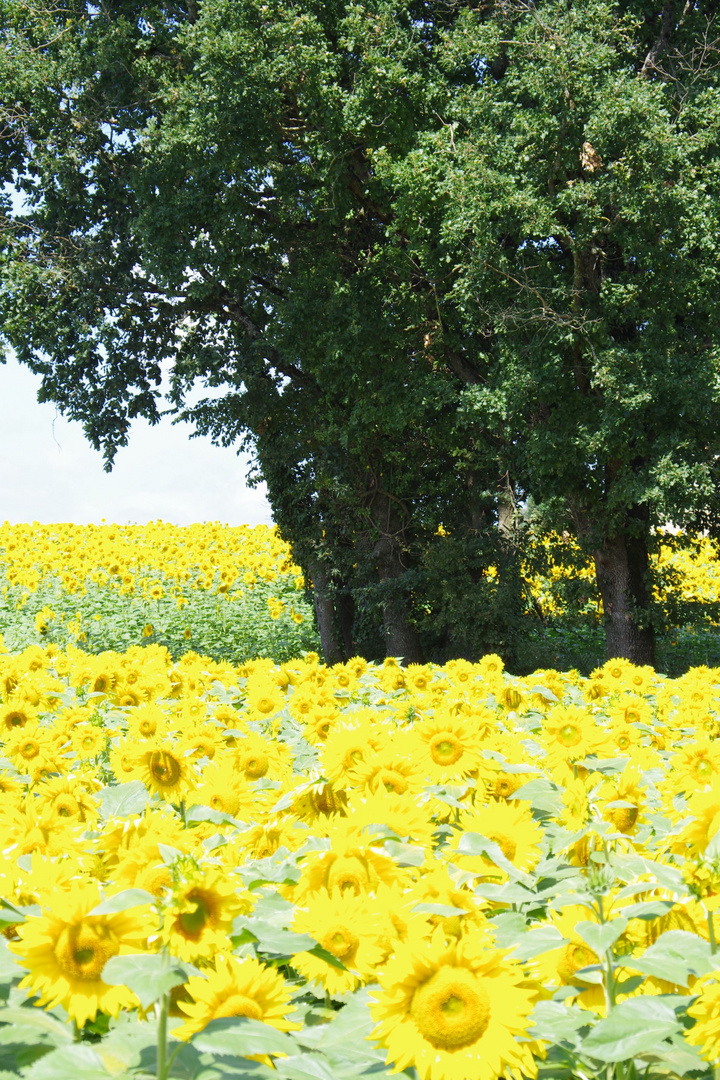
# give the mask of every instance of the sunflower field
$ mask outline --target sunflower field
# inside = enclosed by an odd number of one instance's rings
[[[80,645],[88,651],[122,650],[139,643],[163,644],[177,658],[189,649],[214,657],[239,661],[263,655],[285,660],[317,646],[312,610],[305,597],[303,573],[292,561],[290,549],[272,526],[231,527],[213,523],[179,527],[160,521],[144,525],[0,524],[0,631],[12,652],[39,642]]]
[[[190,653],[177,661],[158,643],[99,653],[51,644],[0,655],[0,813],[2,817],[0,979],[0,1080],[104,1080],[121,1077],[191,1080],[341,1080],[401,1072],[413,1080],[717,1077],[720,1037],[720,670],[699,667],[674,681],[623,661],[611,661],[588,678],[546,669],[524,678],[508,676],[499,657],[404,668],[356,659],[328,669],[313,652],[283,664],[261,659],[239,666]]]

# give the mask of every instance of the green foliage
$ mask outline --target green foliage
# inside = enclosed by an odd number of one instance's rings
[[[190,650],[212,657],[237,663],[264,655],[281,662],[318,647],[311,606],[295,588],[293,578],[280,578],[271,584],[259,582],[250,589],[238,590],[232,600],[205,589],[187,590],[186,603],[180,610],[168,587],[160,599],[122,593],[89,581],[82,593],[66,593],[60,582],[48,576],[34,593],[18,585],[5,586],[0,595],[0,630],[10,651],[19,651],[28,645],[53,642],[62,648],[71,642],[90,652],[122,651],[133,645],[156,643],[167,647],[175,659]],[[274,620],[267,605],[269,596],[287,604],[285,610]],[[41,633],[36,626],[35,617],[49,606],[54,614]],[[290,616],[291,608],[304,618],[298,625]]]

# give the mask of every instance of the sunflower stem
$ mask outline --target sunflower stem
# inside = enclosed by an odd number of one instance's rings
[[[707,911],[707,920],[709,935],[709,940],[711,948],[711,953],[714,954],[717,952],[717,945],[714,928],[713,914],[711,911]]]
[[[157,1080],[167,1080],[168,1074],[167,1049],[167,1029],[169,998],[169,994],[166,993],[161,996],[158,1019],[157,1050]]]

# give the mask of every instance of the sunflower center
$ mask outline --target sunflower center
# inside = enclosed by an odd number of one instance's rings
[[[242,767],[245,774],[248,779],[258,779],[264,776],[268,772],[269,766],[269,760],[267,755],[261,751],[257,753],[250,753],[243,758],[242,763]]]
[[[65,926],[59,935],[53,951],[58,967],[64,976],[71,979],[87,981],[98,981],[104,966],[111,957],[117,955],[119,951],[118,943],[107,927],[101,924],[95,926],[81,921],[79,925]]]
[[[141,735],[148,737],[154,735],[157,727],[156,720],[147,718],[141,721],[138,728]]]
[[[492,832],[488,832],[488,838],[498,844],[503,854],[508,861],[512,862],[516,854],[517,846],[515,840],[505,834]]]
[[[495,796],[501,798],[506,798],[516,790],[518,785],[508,777],[501,777],[496,780],[495,789]]]
[[[271,698],[265,697],[261,697],[256,701],[255,706],[256,710],[261,713],[266,715],[274,711],[275,703]]]
[[[455,763],[463,756],[463,748],[459,740],[451,734],[447,733],[442,733],[434,738],[431,742],[430,747],[430,753],[433,760],[437,765],[447,766]]]
[[[213,913],[212,908],[206,897],[193,890],[187,897],[188,903],[192,905],[191,909],[179,915],[177,922],[184,937],[194,940],[198,940],[207,924],[211,921]]]
[[[171,787],[178,783],[181,775],[181,767],[179,762],[173,755],[166,751],[158,751],[153,752],[150,759],[150,771],[153,778],[156,783],[162,786]]]
[[[580,733],[576,725],[572,724],[565,724],[560,730],[558,734],[559,741],[566,747],[570,747],[576,745],[580,740]]]
[[[359,749],[355,749],[350,752],[348,756],[349,762],[354,763],[358,763],[363,761],[363,752]]]
[[[239,798],[234,792],[224,792],[220,794],[216,793],[212,795],[209,801],[210,807],[216,811],[228,814],[234,818],[239,810]]]
[[[710,762],[707,759],[703,758],[696,763],[694,770],[696,777],[701,780],[705,780],[712,776],[713,772],[713,768]]]
[[[335,925],[330,928],[323,937],[321,943],[324,948],[339,959],[344,959],[352,954],[357,948],[359,943],[359,939],[353,932],[343,925]]]
[[[40,751],[40,745],[36,740],[28,739],[20,743],[19,750],[20,755],[27,760],[29,760],[37,756]]]
[[[627,808],[619,808],[613,811],[611,817],[612,823],[618,832],[628,833],[636,824],[639,812],[638,807]]]
[[[408,784],[407,780],[402,774],[395,770],[391,769],[383,769],[378,775],[378,782],[383,785],[388,792],[394,792],[399,795],[405,794],[408,789]]]
[[[583,945],[570,943],[565,947],[560,961],[557,966],[558,975],[563,983],[571,983],[577,971],[585,967],[596,963],[597,959],[594,953]]]
[[[5,720],[5,725],[9,727],[23,727],[27,721],[27,717],[21,713],[10,713]]]
[[[256,1020],[262,1020],[263,1015],[262,1010],[256,1001],[240,993],[231,995],[222,1002],[213,1013],[213,1018],[245,1017]]]
[[[471,1045],[483,1036],[489,1025],[491,1013],[490,998],[480,979],[465,968],[447,966],[441,968],[415,990],[411,1003],[410,1012],[421,1035],[436,1049],[453,1050]]]
[[[58,816],[63,817],[70,817],[80,813],[80,806],[76,799],[69,793],[64,795],[59,795],[54,801],[53,806]]]
[[[335,860],[330,869],[327,880],[327,887],[330,892],[336,888],[351,892],[355,895],[360,895],[369,889],[372,883],[367,869],[357,857],[349,857],[345,856]]]
[[[627,749],[630,745],[630,738],[625,734],[618,736],[617,743],[618,748],[622,750]]]

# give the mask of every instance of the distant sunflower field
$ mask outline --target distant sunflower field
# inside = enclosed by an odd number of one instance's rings
[[[152,1080],[357,1080],[400,1072],[410,1080],[649,1080],[720,1077],[720,669],[702,665],[674,679],[624,661],[609,661],[590,675],[547,669],[512,677],[499,657],[404,667],[356,658],[330,668],[319,661],[300,571],[275,531],[156,525],[141,527],[5,526],[0,532],[5,574],[0,685],[0,1080]]]
[[[175,658],[191,649],[212,657],[240,661],[261,655],[286,660],[316,646],[312,610],[305,598],[303,573],[292,561],[290,549],[273,527],[225,526],[214,523],[180,527],[159,521],[143,525],[0,524],[0,631],[12,652],[42,641],[63,645],[76,644],[94,653],[107,649],[123,650],[138,643],[163,643]]]

